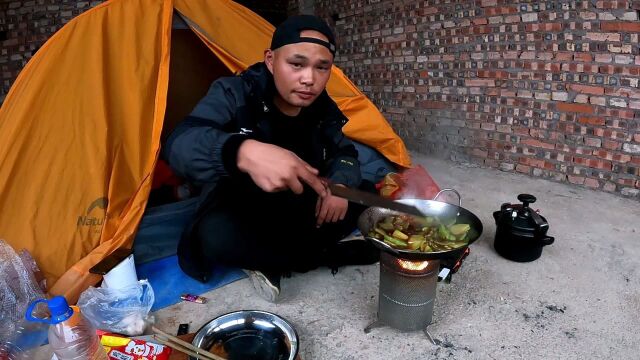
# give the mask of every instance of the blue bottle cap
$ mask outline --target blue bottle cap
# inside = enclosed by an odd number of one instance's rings
[[[64,321],[70,318],[73,314],[73,310],[68,304],[66,300],[63,296],[55,296],[50,300],[46,301],[51,315],[51,323],[56,324]]]

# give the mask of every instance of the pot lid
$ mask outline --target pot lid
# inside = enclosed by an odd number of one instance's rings
[[[544,233],[548,228],[548,223],[545,218],[541,216],[534,210],[529,207],[529,204],[534,203],[536,200],[535,196],[528,194],[521,194],[516,198],[523,203],[521,204],[512,204],[506,203],[502,204],[501,209],[496,219],[500,225],[508,225],[514,230],[532,233]]]

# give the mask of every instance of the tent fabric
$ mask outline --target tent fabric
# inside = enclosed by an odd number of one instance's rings
[[[262,58],[262,49],[267,48],[273,27],[248,9],[226,0],[119,0],[111,0],[95,7],[72,20],[51,37],[32,58],[15,81],[0,111],[0,235],[15,249],[28,249],[46,275],[51,295],[64,295],[74,303],[81,292],[101,279],[87,271],[94,265],[117,248],[130,247],[144,210],[151,186],[151,177],[159,151],[167,104],[171,47],[171,21],[175,9],[216,57],[232,72],[237,72]],[[343,131],[350,137],[374,148],[399,166],[409,167],[410,160],[402,142],[376,108],[335,66],[327,90],[350,120]]]

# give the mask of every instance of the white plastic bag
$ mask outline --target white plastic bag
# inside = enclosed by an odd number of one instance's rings
[[[154,293],[152,288],[147,280],[140,280],[136,285],[120,289],[90,287],[81,294],[79,299],[78,304],[83,315],[98,329],[130,336],[142,335],[147,325],[153,322],[153,318],[148,315],[154,302]]]

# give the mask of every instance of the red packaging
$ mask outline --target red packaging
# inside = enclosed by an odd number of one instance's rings
[[[376,186],[382,196],[394,199],[413,198],[431,200],[440,190],[439,186],[422,166],[418,166],[404,170],[401,174],[395,173],[389,173]]]
[[[109,360],[168,360],[171,353],[171,348],[162,345],[135,339],[128,338],[110,334],[100,335],[101,343],[108,355]]]

